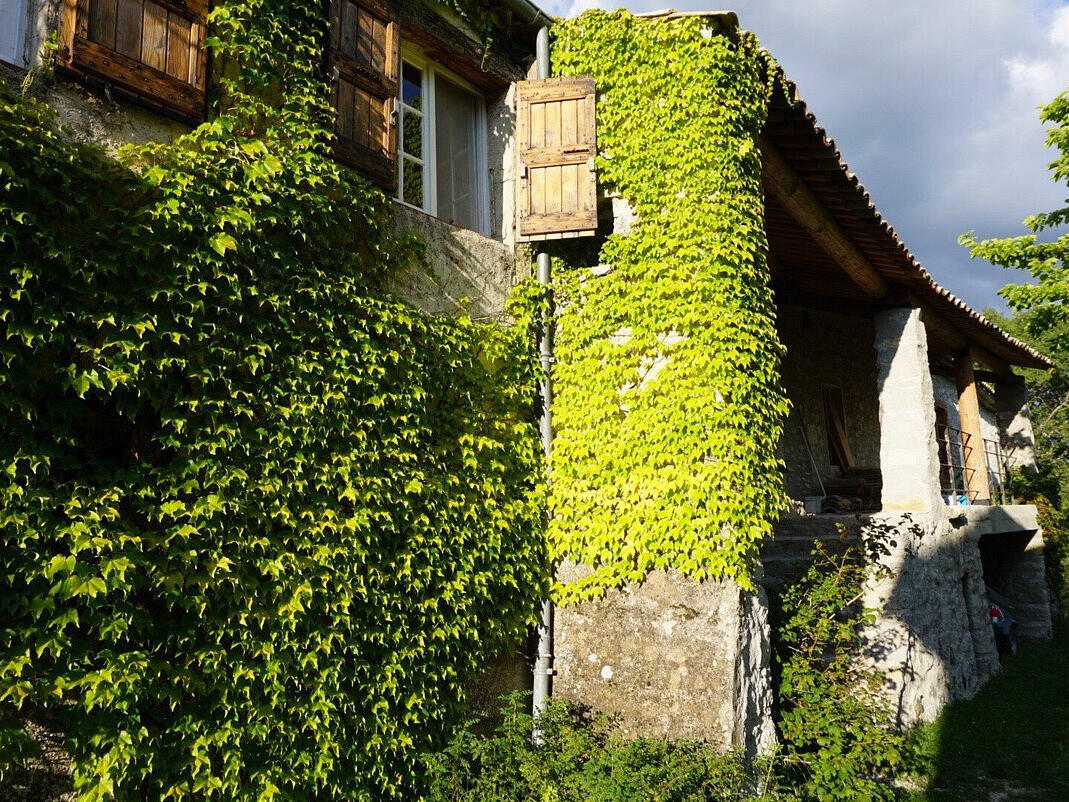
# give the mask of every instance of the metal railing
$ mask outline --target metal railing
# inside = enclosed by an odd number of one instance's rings
[[[950,504],[974,504],[978,502],[977,493],[968,489],[974,469],[967,467],[973,447],[971,434],[948,426],[937,426],[937,438],[939,446],[940,476],[941,492]],[[1013,503],[1007,492],[1005,460],[999,441],[983,439],[982,446],[992,504],[1004,504]]]
[[[940,479],[941,491],[951,504],[970,504],[976,501],[975,493],[971,493],[968,489],[969,481],[974,471],[966,466],[972,450],[971,435],[959,429],[947,426],[937,426],[937,434],[940,468]]]
[[[985,462],[988,472],[989,486],[991,493],[991,503],[1000,505],[1013,503],[1013,499],[1008,494],[1007,482],[1006,461],[1001,445],[998,441],[983,439]]]

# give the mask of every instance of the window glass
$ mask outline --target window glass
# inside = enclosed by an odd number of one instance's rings
[[[423,172],[423,165],[405,157],[402,164],[401,182],[402,186],[402,198],[405,202],[418,207],[423,207],[424,203]]]
[[[405,202],[424,209],[426,198],[424,176],[424,130],[423,97],[424,75],[422,70],[405,61],[402,68],[402,93],[400,109],[400,157],[399,196]]]
[[[19,66],[25,66],[23,55],[25,29],[24,25],[27,15],[26,0],[0,0],[0,60]]]
[[[408,109],[403,109],[402,146],[403,151],[411,156],[422,159],[423,155],[422,141],[423,137],[423,115]]]
[[[423,77],[422,71],[407,62],[403,64],[402,77],[402,102],[416,110],[422,110]]]
[[[474,95],[449,81],[440,75],[435,75],[435,131],[436,157],[435,174],[438,216],[458,226],[474,229],[478,228],[476,129],[478,118],[478,101]]]

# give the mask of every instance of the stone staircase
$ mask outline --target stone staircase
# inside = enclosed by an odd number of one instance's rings
[[[790,514],[781,518],[774,527],[774,537],[764,544],[761,554],[764,573],[761,583],[768,592],[776,592],[785,584],[795,580],[804,574],[811,562],[811,552],[816,542],[823,542],[832,553],[842,553],[851,544],[857,542],[859,523],[856,515],[806,515]],[[845,527],[845,539],[841,534],[838,525]]]

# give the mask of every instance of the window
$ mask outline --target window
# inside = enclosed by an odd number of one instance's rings
[[[840,387],[825,384],[822,389],[822,394],[828,450],[831,463],[844,471],[854,467],[854,460],[846,434],[844,420],[845,421],[842,391]]]
[[[460,79],[418,56],[405,54],[403,58],[400,106],[401,132],[398,190],[397,196],[402,202],[426,211],[457,226],[485,232],[488,214],[486,207],[487,188],[485,133],[485,107],[482,98]]]
[[[209,0],[79,0],[78,4],[64,3],[61,28],[59,62],[67,70],[101,80],[187,118],[196,119],[203,115],[206,61],[203,45]]]
[[[27,13],[26,0],[0,0],[0,60],[21,67],[26,66],[24,55],[24,49],[25,25]]]

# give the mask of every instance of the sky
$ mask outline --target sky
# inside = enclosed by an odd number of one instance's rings
[[[1038,119],[1038,107],[1069,86],[1069,2],[1024,0],[737,0],[719,7],[736,11],[743,27],[754,32],[798,86],[808,108],[834,140],[851,170],[858,175],[878,208],[918,260],[943,285],[977,309],[1007,307],[995,294],[1004,283],[1026,281],[1028,276],[971,260],[956,238],[971,229],[981,238],[1026,233],[1021,221],[1030,214],[1065,206],[1069,188],[1051,181],[1047,166],[1055,154],[1044,145],[1045,129]],[[665,8],[665,0],[544,0],[539,4],[550,13],[569,17],[591,7],[627,8],[635,13]],[[674,0],[676,10],[709,10],[708,0]]]

